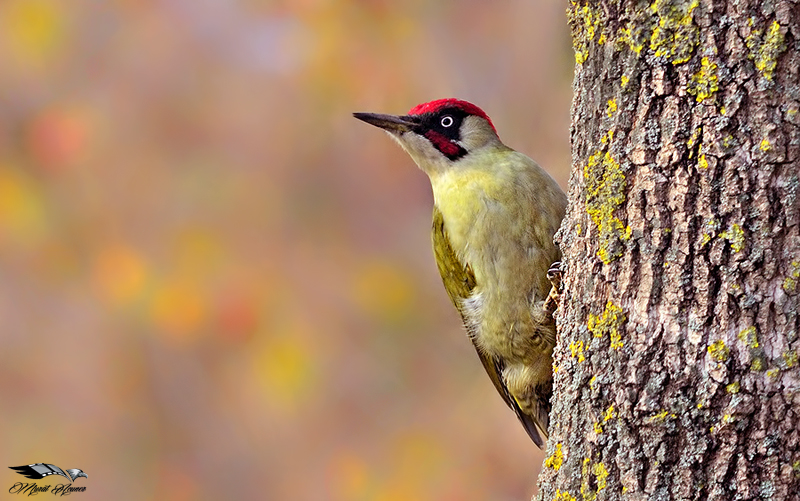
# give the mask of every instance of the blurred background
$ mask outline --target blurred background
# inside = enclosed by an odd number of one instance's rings
[[[350,117],[353,111],[403,113],[418,103],[451,95],[477,103],[491,116],[505,142],[535,158],[565,187],[569,165],[569,113],[573,61],[562,1],[210,0],[3,0],[0,5],[0,453],[4,467],[43,462],[86,471],[81,499],[152,500],[518,500],[530,498],[543,457],[491,386],[443,290],[432,256],[429,232],[432,200],[427,178],[384,133]],[[6,468],[0,489],[25,480]]]

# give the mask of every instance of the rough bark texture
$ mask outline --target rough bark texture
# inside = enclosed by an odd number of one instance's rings
[[[568,8],[576,56],[572,126],[573,169],[568,213],[559,234],[566,268],[564,297],[558,314],[559,340],[554,357],[555,383],[550,435],[538,500],[624,499],[800,499],[800,385],[798,296],[800,286],[800,3],[793,1],[658,0],[647,2],[605,0],[573,3]]]

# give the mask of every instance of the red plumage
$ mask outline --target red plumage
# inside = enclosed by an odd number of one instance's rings
[[[434,113],[444,108],[453,107],[458,108],[470,115],[474,115],[482,118],[486,120],[495,132],[497,132],[489,116],[479,107],[469,102],[453,98],[447,98],[445,99],[440,99],[418,105],[409,110],[408,115],[421,115],[427,113]]]
[[[459,152],[462,151],[459,145],[450,141],[447,137],[433,130],[428,130],[424,135],[440,152],[452,159],[453,156],[459,155]]]

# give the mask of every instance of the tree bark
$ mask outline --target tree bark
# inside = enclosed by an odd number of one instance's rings
[[[800,348],[798,306],[800,277],[800,4],[796,1],[717,0],[581,1],[568,6],[576,60],[571,130],[573,167],[569,190],[569,209],[558,236],[565,259],[564,292],[557,316],[559,338],[554,355],[555,389],[545,467],[540,477],[539,500],[650,499],[800,499]]]

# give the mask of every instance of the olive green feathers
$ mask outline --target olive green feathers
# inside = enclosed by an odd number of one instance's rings
[[[468,334],[482,364],[495,388],[508,406],[512,409],[523,425],[531,438],[538,447],[543,447],[544,442],[537,430],[537,425],[546,432],[548,425],[549,412],[550,408],[549,402],[552,391],[552,385],[541,388],[539,392],[542,401],[547,403],[536,420],[522,411],[519,405],[509,392],[502,378],[504,365],[501,359],[489,355],[479,348],[475,341],[475,333],[470,331],[468,322],[464,310],[464,301],[470,297],[476,285],[475,277],[471,268],[462,264],[458,259],[450,243],[445,227],[442,215],[438,208],[434,207],[433,213],[432,236],[433,248],[436,261],[446,291],[451,301],[458,311],[468,329]]]

